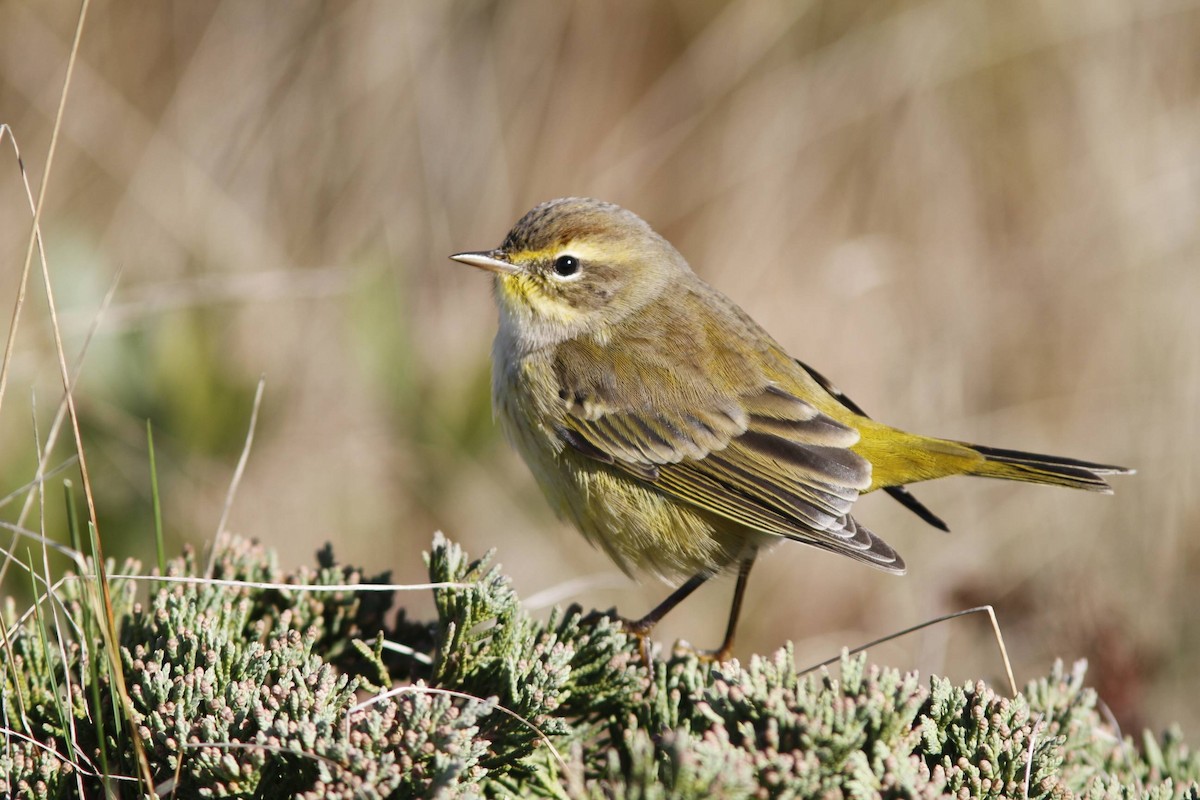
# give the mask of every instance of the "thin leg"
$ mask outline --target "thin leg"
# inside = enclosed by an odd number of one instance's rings
[[[642,662],[649,671],[653,668],[648,641],[648,634],[662,618],[708,580],[712,575],[707,572],[701,572],[696,574],[670,594],[666,599],[639,620],[622,620],[625,629],[638,639]]]
[[[708,580],[713,576],[708,572],[700,572],[695,575],[677,589],[656,607],[639,620],[629,622],[627,626],[629,631],[641,637],[647,635],[662,618]]]
[[[725,635],[721,646],[714,655],[716,661],[720,662],[728,660],[731,656],[738,622],[747,585],[749,574],[757,556],[757,549],[752,549],[746,557],[741,561]]]

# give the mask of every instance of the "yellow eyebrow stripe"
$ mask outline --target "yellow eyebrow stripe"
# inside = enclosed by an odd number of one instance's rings
[[[552,254],[557,252],[559,248],[530,251],[532,250],[524,250],[505,254],[510,263],[517,264],[527,264],[550,258]]]
[[[564,253],[569,253],[576,256],[585,261],[591,260],[598,261],[611,261],[614,255],[622,253],[630,248],[615,248],[611,243],[604,248],[586,240],[574,239],[551,247],[534,250],[524,250],[507,253],[507,259],[514,264],[528,264],[540,261],[548,261]]]

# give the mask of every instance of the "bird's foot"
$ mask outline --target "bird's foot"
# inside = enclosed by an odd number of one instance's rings
[[[674,653],[678,655],[692,655],[704,664],[718,664],[727,662],[732,659],[732,647],[729,643],[717,649],[704,649],[696,647],[683,640],[679,640],[675,645]]]
[[[649,670],[652,666],[650,634],[654,627],[655,621],[648,621],[644,618],[635,620],[626,618],[616,613],[615,608],[604,611],[595,610],[583,617],[581,623],[593,625],[604,619],[617,623],[625,633],[632,636],[637,640],[643,665]]]

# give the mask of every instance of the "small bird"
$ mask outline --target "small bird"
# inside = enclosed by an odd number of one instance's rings
[[[492,406],[507,435],[528,465],[551,505],[628,574],[647,571],[674,582],[688,576],[669,597],[639,620],[621,620],[642,641],[662,617],[715,574],[736,568],[737,581],[725,635],[715,659],[729,658],[750,570],[758,553],[784,539],[840,554],[891,573],[904,574],[906,565],[895,550],[850,515],[859,495],[881,488],[936,528],[949,528],[904,488],[906,484],[952,475],[975,475],[1112,493],[1102,475],[1131,473],[1125,468],[916,435],[876,422],[816,371],[793,358],[743,310],[696,275],[679,252],[637,215],[616,205],[588,198],[562,198],[540,204],[519,220],[496,250],[456,253],[451,259],[493,273],[500,322],[493,349]]]

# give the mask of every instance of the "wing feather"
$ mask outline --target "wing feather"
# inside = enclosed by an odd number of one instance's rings
[[[851,517],[850,511],[860,492],[870,486],[871,464],[848,448],[858,441],[858,431],[822,413],[811,404],[771,383],[763,388],[736,399],[722,398],[683,413],[642,408],[620,408],[588,397],[588,403],[570,402],[563,424],[556,429],[563,442],[585,456],[620,469],[689,504],[752,529],[813,544],[897,573],[905,568],[894,550]],[[567,397],[587,396],[568,386]]]
[[[950,532],[948,525],[921,502],[904,486],[883,486],[883,491],[895,499],[930,525],[945,532]],[[864,417],[869,417],[864,410],[823,375],[798,359],[794,362],[803,369],[827,392],[849,410]]]

